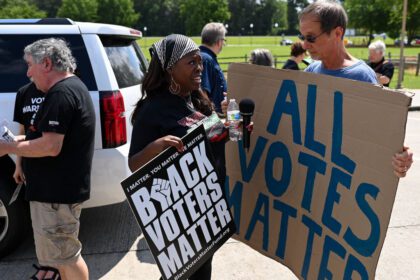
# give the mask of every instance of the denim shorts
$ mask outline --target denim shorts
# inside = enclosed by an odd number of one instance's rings
[[[80,224],[79,220],[82,207],[82,203],[72,204],[42,203],[41,202],[31,201],[30,206],[31,217],[34,234],[35,245],[37,257],[40,265],[45,266],[50,266],[71,264],[76,262],[80,256],[82,247],[78,237]]]

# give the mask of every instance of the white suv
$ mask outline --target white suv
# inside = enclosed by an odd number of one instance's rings
[[[65,39],[69,44],[77,63],[76,73],[87,86],[92,98],[96,114],[95,151],[93,159],[91,191],[91,199],[85,203],[85,207],[92,207],[106,205],[121,202],[125,197],[119,182],[130,174],[127,162],[128,153],[132,127],[129,119],[136,103],[140,96],[141,80],[147,68],[147,61],[136,42],[141,36],[141,32],[125,27],[105,24],[77,22],[67,19],[13,20],[0,20],[0,121],[8,120],[10,129],[15,135],[18,131],[18,124],[12,122],[15,98],[18,89],[29,82],[26,75],[27,67],[23,59],[23,47],[39,39],[51,37],[57,37]],[[23,199],[23,190],[16,202],[8,205],[16,186],[12,177],[14,169],[13,157],[5,156],[0,158],[0,257],[7,255],[16,247],[29,225],[27,204]]]

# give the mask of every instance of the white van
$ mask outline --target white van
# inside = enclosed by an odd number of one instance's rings
[[[67,41],[77,62],[76,73],[87,86],[92,98],[96,114],[95,151],[93,159],[91,189],[91,199],[85,202],[85,207],[102,206],[120,202],[126,199],[119,182],[131,174],[127,162],[132,127],[130,121],[130,117],[136,103],[140,97],[141,81],[148,66],[147,61],[136,41],[141,38],[141,32],[127,27],[106,24],[77,22],[67,19],[15,19],[0,20],[0,122],[7,119],[9,128],[14,134],[18,134],[18,124],[12,122],[16,92],[19,88],[29,82],[26,74],[27,66],[23,58],[23,50],[25,46],[39,39],[53,37],[62,38]],[[18,200],[9,206],[9,201],[16,187],[12,177],[14,170],[13,157],[5,156],[0,158],[0,257],[7,255],[16,247],[30,224],[28,217],[28,205],[24,200],[23,190],[20,194]]]

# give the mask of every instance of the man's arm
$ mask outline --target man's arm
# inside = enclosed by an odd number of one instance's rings
[[[378,81],[381,85],[388,84],[390,82],[390,78],[386,76],[381,74],[382,73],[376,73],[376,74]]]
[[[383,64],[381,72],[383,73],[376,73],[378,80],[380,83],[382,85],[390,83],[391,80],[393,76],[394,71],[394,67],[392,63],[387,61]]]
[[[0,156],[7,154],[16,154],[17,156],[32,157],[42,157],[51,156],[55,157],[60,153],[63,143],[64,138],[64,134],[60,134],[52,132],[43,132],[42,137],[32,140],[25,141],[19,142],[10,142],[0,141]]]
[[[16,158],[15,171],[13,175],[13,177],[15,180],[17,184],[21,183],[25,181],[25,177],[22,168],[22,158],[21,156],[17,156]],[[23,141],[25,136],[24,135],[25,132],[24,127],[21,123],[19,126],[19,135],[17,136],[18,140],[19,141]]]

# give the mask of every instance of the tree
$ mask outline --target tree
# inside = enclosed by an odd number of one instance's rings
[[[97,14],[98,8],[98,4],[97,0],[63,0],[60,8],[58,9],[57,16],[71,18],[72,20],[83,21],[96,21],[98,17]]]
[[[180,14],[185,23],[185,29],[187,35],[196,35],[200,34],[203,27],[206,23],[211,22],[226,22],[230,17],[227,0],[201,0],[198,5],[196,0],[180,0]]]
[[[140,17],[135,26],[140,29],[144,29],[144,27],[147,27],[147,35],[158,35],[162,36],[167,35],[173,33],[177,33],[184,34],[185,32],[184,22],[181,18],[179,14],[179,0],[144,0],[138,1],[138,0],[134,2],[134,7],[135,11],[140,13]]]
[[[287,20],[288,24],[287,33],[290,34],[294,34],[298,33],[298,9],[301,10],[308,5],[308,1],[306,0],[287,0]]]
[[[56,17],[58,9],[62,4],[62,0],[32,0],[33,3],[40,9],[47,12],[47,16],[51,18],[52,18]]]
[[[369,38],[368,44],[369,45],[374,33],[378,33],[387,32],[390,27],[389,23],[392,6],[393,6],[390,0],[347,0],[344,2],[344,6],[347,11],[349,19],[349,26],[352,27],[364,30],[368,34]]]
[[[135,12],[134,8],[134,4],[132,0],[99,0],[98,12],[99,22],[115,24],[127,26],[134,26],[139,18],[139,14]]]
[[[179,6],[179,0],[138,0],[134,2],[134,7],[135,11],[140,13],[140,17],[135,26],[139,29],[144,30],[144,27],[147,27],[147,31],[145,35],[158,35],[162,36],[167,35],[173,33],[177,33],[184,34],[185,30],[184,23],[180,17]]]
[[[229,34],[237,34],[241,35],[250,34],[252,30],[250,28],[250,24],[255,22],[255,18],[256,2],[255,0],[229,0],[229,9],[231,13],[231,18],[228,22],[229,26]]]
[[[13,1],[9,1],[5,0],[7,1],[0,1],[1,3],[2,8],[0,10],[0,18],[42,18],[46,17],[46,12],[43,11],[37,8],[34,4],[30,4],[28,1],[24,0]]]
[[[419,36],[420,36],[420,1],[408,0],[407,13],[406,30],[407,34],[408,44],[411,44],[411,41]],[[391,10],[391,18],[389,28],[391,36],[395,37],[399,37],[401,31],[402,21],[403,1],[394,1],[394,4]]]
[[[273,16],[272,23],[273,29],[272,34],[274,34],[278,35],[281,31],[286,29],[287,27],[287,3],[283,1],[276,1],[276,10]],[[275,27],[276,22],[277,23],[277,27]]]
[[[254,31],[253,29],[254,34],[261,35],[266,35],[272,32],[273,26],[273,18],[277,11],[277,2],[279,1],[273,0],[262,0],[256,3],[255,12],[255,16],[253,21],[254,25]]]

